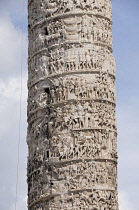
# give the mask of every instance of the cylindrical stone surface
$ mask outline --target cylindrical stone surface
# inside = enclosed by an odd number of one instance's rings
[[[29,46],[28,69],[28,131],[27,140],[29,153],[28,158],[28,210],[118,210],[117,189],[117,129],[115,116],[116,105],[115,94],[116,96],[115,80],[115,62],[112,52],[112,9],[110,0],[29,0],[28,4],[29,18]]]

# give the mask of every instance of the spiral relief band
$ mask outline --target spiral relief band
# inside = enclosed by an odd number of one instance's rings
[[[29,153],[28,160],[28,210],[118,210],[117,187],[117,138],[116,109],[115,60],[112,54],[112,7],[111,0],[29,0],[28,4],[29,20],[29,47],[28,70],[28,128],[27,141]]]

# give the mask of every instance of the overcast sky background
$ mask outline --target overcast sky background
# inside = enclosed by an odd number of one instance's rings
[[[20,90],[21,88],[20,81],[22,58],[22,39],[23,41],[23,81],[22,104],[21,137],[18,192],[17,210],[27,210],[26,203],[27,196],[26,173],[27,150],[26,141],[26,112],[27,90],[26,86],[27,76],[27,0],[0,0],[0,132],[0,210],[15,210],[15,195],[16,183],[17,153],[19,134],[19,114]],[[114,49],[114,55],[116,59],[117,67],[117,113],[118,135],[119,164],[118,166],[119,188],[119,196],[120,210],[139,210],[139,142],[139,59],[139,0],[113,0],[113,27]]]

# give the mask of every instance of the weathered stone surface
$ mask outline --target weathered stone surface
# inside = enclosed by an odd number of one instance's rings
[[[115,115],[116,98],[115,83],[115,62],[112,52],[112,17],[111,4],[110,0],[29,0],[28,4],[29,18],[29,32],[28,87],[29,91],[28,98],[28,129],[27,142],[29,151],[28,162],[28,210],[80,210],[118,210],[117,191],[117,129]]]

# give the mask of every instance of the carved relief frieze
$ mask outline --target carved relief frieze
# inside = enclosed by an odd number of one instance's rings
[[[112,8],[110,0],[28,0],[28,10],[29,14],[28,21],[29,54],[28,61],[28,105],[27,109],[28,121],[27,141],[29,154],[28,157],[27,173],[28,191],[28,210],[91,210],[118,210],[117,191],[117,136],[116,113],[115,60],[112,54]]]

